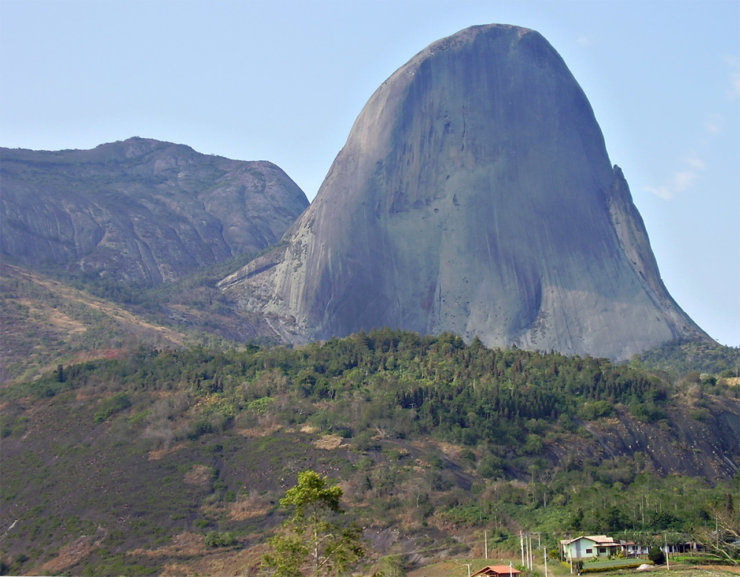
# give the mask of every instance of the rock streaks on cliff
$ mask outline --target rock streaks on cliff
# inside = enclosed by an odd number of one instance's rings
[[[612,165],[588,100],[558,54],[538,32],[513,26],[489,25],[469,28],[429,46],[388,78],[371,97],[359,116],[311,206],[290,230],[280,247],[223,281],[221,287],[249,311],[266,315],[280,338],[295,343],[344,335],[385,325],[431,335],[451,331],[469,340],[477,336],[488,346],[510,346],[623,358],[678,337],[708,338],[671,299],[662,282],[642,223],[620,170]]]

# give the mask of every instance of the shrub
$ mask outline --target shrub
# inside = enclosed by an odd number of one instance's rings
[[[666,418],[666,413],[662,408],[650,403],[638,403],[630,406],[631,413],[638,419],[644,422],[651,423],[655,423]]]
[[[612,404],[604,400],[598,400],[600,401],[587,402],[583,404],[579,411],[580,416],[587,420],[595,420],[603,417],[607,417],[614,414],[614,408]]]
[[[201,418],[196,421],[190,426],[190,430],[188,431],[187,438],[191,440],[195,440],[199,439],[202,435],[213,433],[214,429],[211,423],[205,418]]]
[[[230,532],[218,532],[212,531],[207,534],[205,538],[205,545],[212,548],[221,547],[229,547],[236,544],[236,537]]]
[[[522,448],[522,453],[529,455],[536,455],[541,453],[543,449],[544,445],[543,441],[541,437],[535,434],[529,434],[526,438],[525,444]]]
[[[481,460],[478,466],[478,473],[485,478],[492,479],[503,477],[503,461],[501,458],[494,455],[486,455]]]
[[[665,564],[665,555],[663,551],[658,547],[652,547],[649,552],[648,557],[654,564],[659,565]]]
[[[94,417],[95,423],[101,423],[107,420],[111,416],[130,407],[132,403],[126,393],[117,393],[111,397],[103,400],[100,404],[100,409],[95,413]]]

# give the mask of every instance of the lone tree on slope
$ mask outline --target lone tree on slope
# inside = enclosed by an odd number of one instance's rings
[[[339,486],[329,486],[326,478],[311,469],[299,473],[297,485],[288,490],[280,502],[282,506],[292,510],[292,516],[283,523],[278,533],[269,542],[271,550],[263,556],[262,565],[267,572],[275,577],[294,577],[299,574],[326,577],[339,574],[364,556],[359,529],[339,522],[343,511],[339,503],[343,493]]]

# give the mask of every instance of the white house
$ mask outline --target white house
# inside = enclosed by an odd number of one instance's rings
[[[569,561],[575,561],[598,558],[606,558],[619,553],[622,549],[621,544],[615,541],[610,537],[603,535],[595,535],[591,536],[580,536],[576,538],[568,540],[562,540],[560,543],[561,555],[564,560]]]

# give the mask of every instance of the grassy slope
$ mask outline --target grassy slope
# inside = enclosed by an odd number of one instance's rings
[[[569,524],[578,504],[599,508],[649,497],[656,507],[675,501],[675,495],[693,495],[682,507],[697,507],[697,516],[714,493],[699,481],[679,478],[655,479],[650,461],[632,473],[629,459],[598,461],[598,440],[584,429],[564,430],[557,423],[536,425],[544,445],[523,451],[512,445],[500,471],[491,478],[482,474],[490,450],[485,444],[468,446],[439,436],[415,434],[405,421],[413,408],[390,416],[383,392],[361,387],[352,395],[348,389],[332,400],[320,390],[307,394],[308,368],[319,368],[309,357],[290,370],[290,358],[302,360],[303,352],[246,353],[232,356],[231,366],[215,352],[189,352],[148,355],[142,353],[116,361],[97,361],[66,368],[63,383],[53,373],[34,382],[6,388],[2,395],[2,475],[0,519],[0,557],[10,566],[26,571],[100,574],[171,571],[174,575],[191,565],[203,573],[217,572],[209,563],[252,568],[267,533],[282,518],[276,502],[304,468],[314,468],[342,483],[346,506],[363,526],[374,555],[403,555],[404,564],[426,564],[440,555],[457,556],[479,551],[482,529],[491,528],[490,552],[516,552],[516,536],[521,527],[537,528],[554,540]],[[233,531],[240,547],[227,551],[206,549],[203,538],[210,531]],[[548,472],[547,451],[570,446],[591,457],[560,455],[556,469]],[[669,423],[645,425],[648,437],[656,440]],[[442,354],[428,370],[451,370],[450,360]],[[614,426],[615,415],[594,419],[589,427]],[[389,379],[395,374],[385,359],[386,370],[362,379]],[[256,361],[264,364],[252,377],[244,367]],[[354,368],[344,378],[361,377]],[[525,470],[538,478],[518,477]],[[350,346],[341,341],[325,348]],[[576,501],[572,494],[583,486]]]
[[[242,255],[199,271],[177,282],[149,288],[117,283],[102,284],[101,280],[67,279],[0,262],[0,384],[33,379],[60,364],[68,364],[96,358],[116,357],[141,345],[163,348],[175,348],[207,343],[218,346],[228,346],[256,338],[265,331],[260,320],[239,314],[215,287],[215,283],[229,271],[243,264],[248,255]]]
[[[0,370],[0,381],[29,380],[37,377],[60,364],[68,364],[93,358],[110,357],[143,344],[164,347],[180,347],[186,340],[185,334],[137,316],[120,306],[40,274],[6,264],[0,264],[0,332],[2,336],[2,366]]]

